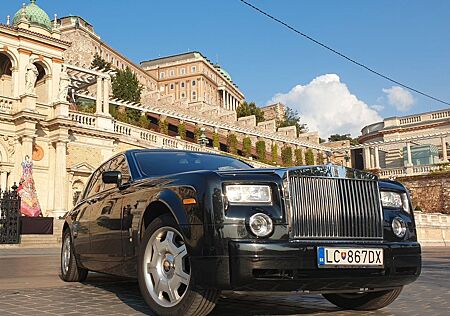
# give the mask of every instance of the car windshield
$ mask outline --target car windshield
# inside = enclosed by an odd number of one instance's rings
[[[138,166],[143,174],[147,176],[157,176],[191,171],[204,170],[213,170],[217,171],[241,169],[251,169],[251,166],[239,160],[229,157],[223,156],[189,152],[140,152],[135,154],[135,156]]]

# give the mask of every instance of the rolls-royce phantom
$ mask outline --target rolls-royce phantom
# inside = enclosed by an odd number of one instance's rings
[[[157,315],[207,315],[213,308],[221,291],[295,291],[299,293],[320,293],[329,301],[343,309],[372,310],[387,306],[399,296],[403,286],[417,279],[421,271],[421,250],[417,238],[412,208],[408,192],[400,183],[382,180],[369,173],[334,165],[263,169],[255,169],[243,161],[227,156],[205,153],[171,150],[130,150],[115,156],[103,164],[93,173],[76,205],[65,217],[61,255],[61,277],[66,281],[85,281],[89,270],[137,278],[142,296]]]

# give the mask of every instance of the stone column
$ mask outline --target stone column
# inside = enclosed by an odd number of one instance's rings
[[[222,107],[226,109],[225,102],[225,90],[223,90],[222,93]]]
[[[375,163],[375,169],[380,169],[379,151],[379,147],[377,146],[374,147]]]
[[[64,215],[66,211],[66,207],[65,200],[66,194],[65,190],[66,186],[66,142],[59,140],[55,144],[56,149],[55,152],[55,167],[54,190],[54,209],[53,214],[55,218],[57,218]]]
[[[444,163],[445,162],[448,162],[447,147],[446,143],[446,139],[447,138],[443,137],[441,139],[443,158]]]
[[[7,172],[5,171],[0,171],[0,189],[3,191],[8,189],[7,186]]]
[[[104,78],[103,81],[103,104],[102,113],[107,114],[109,114],[109,80],[108,78]]]
[[[370,161],[371,169],[375,167],[375,159],[373,151],[373,147],[370,147],[369,151],[370,153]]]
[[[412,157],[411,148],[411,144],[409,141],[407,144],[406,142],[407,152],[407,165],[405,166],[409,167],[413,166]]]
[[[370,148],[368,147],[364,147],[363,151],[364,169],[369,170],[372,168],[370,158]]]
[[[97,77],[97,86],[96,105],[96,114],[98,114],[102,113],[102,109],[103,97],[102,95],[103,91],[103,86],[102,88],[103,81],[101,77]]]
[[[26,155],[28,155],[30,160],[32,159],[33,145],[33,137],[31,136],[25,135],[21,137],[22,149],[22,160],[24,159]]]

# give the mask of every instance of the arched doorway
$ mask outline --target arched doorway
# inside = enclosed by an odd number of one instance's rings
[[[13,85],[12,74],[12,61],[9,56],[2,52],[0,52],[0,96],[11,97],[12,97],[12,89]]]
[[[50,79],[49,72],[47,67],[44,63],[40,61],[37,61],[33,63],[37,68],[39,74],[38,75],[36,82],[36,88],[37,102],[41,103],[45,103],[45,104],[49,102],[49,97]]]

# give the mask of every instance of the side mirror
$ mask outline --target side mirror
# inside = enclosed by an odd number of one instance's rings
[[[122,183],[122,176],[120,171],[106,171],[102,173],[102,181],[106,184],[115,184],[119,187]]]

